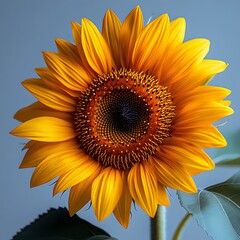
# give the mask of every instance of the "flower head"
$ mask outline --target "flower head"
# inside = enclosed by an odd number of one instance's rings
[[[83,207],[87,202],[91,201],[95,213],[100,222],[113,212],[116,218],[124,227],[128,227],[131,205],[134,200],[147,214],[153,217],[158,205],[170,205],[166,191],[167,187],[191,193],[196,192],[196,186],[191,176],[214,168],[214,163],[202,149],[210,147],[223,147],[227,144],[224,138],[212,123],[233,113],[229,101],[223,99],[231,92],[225,88],[206,86],[205,83],[216,74],[225,70],[227,64],[221,61],[204,59],[209,50],[209,41],[205,39],[195,39],[184,42],[185,20],[181,18],[171,21],[166,13],[144,26],[141,8],[135,7],[122,23],[110,9],[104,16],[102,34],[90,20],[84,18],[81,25],[74,22],[72,26],[75,45],[60,39],[55,40],[59,53],[44,52],[44,57],[48,67],[36,69],[39,78],[25,80],[22,85],[37,98],[37,102],[18,111],[14,117],[23,123],[10,132],[14,135],[30,139],[24,149],[28,149],[20,168],[36,167],[30,183],[32,187],[46,183],[58,177],[54,190],[54,195],[70,188],[69,201],[69,209],[71,216]]]

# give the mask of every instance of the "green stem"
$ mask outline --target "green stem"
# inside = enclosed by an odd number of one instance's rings
[[[185,216],[179,224],[177,228],[173,237],[173,240],[179,240],[180,238],[180,236],[186,223],[191,216],[191,214],[186,214]]]
[[[152,220],[151,218],[151,240],[165,240],[166,238],[166,207],[164,206],[158,206],[158,208],[155,216]]]

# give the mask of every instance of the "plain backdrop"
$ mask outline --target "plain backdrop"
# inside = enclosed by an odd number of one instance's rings
[[[54,38],[62,38],[72,42],[71,21],[79,21],[84,17],[89,18],[101,29],[102,19],[107,9],[113,9],[122,21],[133,7],[139,4],[144,14],[146,23],[150,17],[154,18],[163,13],[169,13],[171,19],[182,17],[186,18],[187,25],[186,40],[199,37],[208,38],[211,42],[211,50],[206,58],[220,59],[229,63],[228,69],[223,73],[216,76],[212,84],[226,87],[232,90],[232,94],[228,97],[232,102],[235,114],[219,122],[228,122],[220,129],[229,140],[229,149],[237,152],[239,144],[235,140],[239,130],[240,109],[239,105],[240,79],[239,67],[240,61],[240,30],[239,26],[240,20],[240,0],[234,0],[138,0],[40,0],[0,0],[0,104],[0,148],[1,152],[0,169],[0,240],[9,240],[16,232],[29,223],[40,214],[44,212],[51,207],[67,206],[68,193],[52,197],[52,186],[48,184],[30,190],[29,184],[33,169],[18,170],[18,167],[24,155],[21,149],[26,140],[11,136],[8,132],[19,124],[12,116],[17,110],[33,102],[34,98],[20,85],[22,80],[36,76],[33,68],[45,66],[41,51],[56,51]],[[121,240],[150,240],[149,217],[138,207],[132,209],[132,217],[128,230],[122,228],[112,215],[101,223],[96,220],[91,207],[87,206],[77,214],[94,224],[106,230],[113,236]],[[171,205],[167,210],[167,240],[172,239],[173,231],[186,212],[179,204],[175,191],[169,190]],[[203,188],[226,179],[239,169],[235,168],[221,168],[195,177],[198,187]],[[210,239],[207,235],[197,224],[192,218],[187,225],[182,240],[205,240]],[[227,151],[228,150],[208,150],[209,154],[213,157]]]

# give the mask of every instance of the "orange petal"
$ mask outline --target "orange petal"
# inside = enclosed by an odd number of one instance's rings
[[[111,51],[114,61],[118,68],[119,66],[120,68],[120,64],[119,45],[119,39],[121,23],[120,21],[113,11],[109,10],[108,10],[105,15],[103,20],[102,33],[103,36]]]
[[[189,173],[185,170],[183,166],[171,159],[171,161],[165,161],[157,156],[155,156],[149,160],[152,166],[154,166],[154,169],[157,175],[158,180],[162,185],[173,188],[173,189],[180,190],[186,192],[193,193],[197,192],[197,189],[194,182]]]
[[[111,53],[108,46],[100,32],[99,32],[97,28],[91,21],[87,19],[83,19],[82,21],[81,38],[82,48],[84,52],[86,58],[89,64],[96,73],[100,75],[107,74],[111,72],[113,66],[113,62],[112,58]]]
[[[76,132],[74,130],[72,123],[65,120],[59,118],[49,117],[37,117],[39,118],[35,118],[23,123],[19,126],[12,130],[13,131],[9,132],[15,136],[17,136],[34,140],[48,142],[59,142],[71,139],[75,137],[76,136]]]
[[[22,82],[23,86],[29,91],[42,103],[49,107],[59,111],[70,112],[76,111],[75,110],[75,106],[76,104],[75,100],[61,90],[54,88],[50,86],[43,81],[39,79],[29,79]]]
[[[50,84],[51,82],[51,84],[56,86],[57,88],[60,82],[54,77],[54,76],[52,72],[49,68],[45,67],[41,68],[35,68],[35,71],[41,79],[43,79],[49,83]]]
[[[34,145],[36,141],[32,140],[31,140],[27,142],[22,149],[23,150],[24,150],[28,149]]]
[[[58,51],[59,53],[67,56],[73,60],[74,58],[74,61],[79,62],[77,63],[81,64],[81,60],[79,56],[77,47],[73,44],[69,42],[65,41],[67,40],[59,39],[60,38],[56,39],[55,38],[56,45],[58,49]]]
[[[167,192],[166,194],[166,190],[165,188],[162,184],[158,182],[158,204],[164,206],[170,206],[170,202],[168,196]]]
[[[138,6],[132,10],[129,14],[124,21],[120,30],[120,51],[121,65],[126,68],[131,68],[132,66],[132,56],[134,47],[137,39],[143,28],[143,19],[142,12],[139,6]]]
[[[93,78],[97,77],[98,74],[95,72],[89,64],[84,53],[83,47],[82,45],[82,41],[81,37],[82,27],[79,23],[75,22],[72,22],[72,31],[74,40],[76,44],[80,59],[81,59],[81,66],[84,66],[85,71]]]
[[[124,172],[122,172],[123,178],[123,189],[122,194],[117,205],[116,206],[114,210],[114,214],[116,218],[123,227],[127,228],[130,220],[130,215],[132,199],[130,192],[128,187],[127,180],[126,176]]]
[[[71,187],[85,180],[93,174],[98,170],[99,166],[98,162],[94,160],[89,157],[87,158],[88,157],[81,159],[81,164],[76,168],[64,174],[62,174],[55,185],[54,190],[54,195],[55,195],[60,192],[64,191],[70,187]]]
[[[69,200],[68,202],[70,215],[72,216],[84,206],[91,198],[91,194],[92,184],[93,182],[96,178],[99,173],[100,169],[99,167],[98,171],[96,171],[85,180],[76,185],[71,188],[69,196]]]
[[[80,65],[68,58],[66,56],[48,52],[44,52],[43,54],[47,65],[51,70],[54,76],[65,86],[72,90],[78,91],[82,91],[83,90],[87,87],[87,83],[91,82],[91,78]]]
[[[95,180],[92,185],[92,191],[91,195],[92,201],[92,205],[96,216],[99,221],[101,221],[105,219],[105,218],[109,216],[116,206],[122,194],[123,184],[123,180],[120,171],[116,169],[109,167],[103,170]]]
[[[65,92],[69,95],[73,97],[79,97],[79,90],[75,90],[75,91],[70,89],[64,85],[57,79],[49,68],[36,68],[35,70],[36,72],[42,80],[44,82],[50,86],[56,89],[59,89]]]
[[[72,140],[68,140],[70,141],[66,141],[57,143],[49,143],[34,141],[30,141],[32,145],[25,146],[25,148],[28,147],[28,149],[20,166],[20,168],[24,168],[35,167],[42,161],[47,157],[54,153],[56,153],[67,150],[79,149],[79,145],[76,141]]]
[[[14,118],[19,121],[21,122],[25,122],[31,119],[45,116],[59,118],[64,119],[68,121],[71,121],[72,119],[72,114],[65,112],[60,112],[50,108],[39,102],[36,102],[32,104],[19,110],[15,113]]]
[[[164,145],[160,147],[158,152],[160,160],[162,161],[169,165],[174,161],[183,166],[186,171],[191,175],[195,175],[204,171],[208,171],[213,169],[215,165],[211,158],[201,149],[197,148],[196,146],[192,145],[193,141],[188,143],[184,142],[181,138],[177,138],[173,137],[174,138],[171,138],[176,140],[171,144],[173,145]],[[176,146],[176,142],[179,143],[177,142],[181,141],[181,146]],[[181,173],[181,169],[180,167],[180,171]]]
[[[37,167],[34,172],[32,176],[30,185],[33,187],[46,183],[59,176],[73,169],[78,168],[82,161],[87,157],[85,153],[79,149],[74,149],[76,150],[65,150],[55,153],[52,154],[45,158]]]
[[[154,217],[157,209],[158,192],[157,181],[156,176],[155,176],[150,164],[147,162],[141,162],[143,163],[138,163],[133,166],[130,171],[128,177],[128,184],[130,192],[134,200],[149,216]]]
[[[170,21],[170,26],[169,37],[167,41],[167,45],[164,54],[159,59],[152,67],[150,71],[152,74],[156,76],[159,80],[163,78],[161,76],[162,72],[162,68],[164,64],[165,59],[169,56],[168,55],[172,54],[175,49],[179,47],[182,43],[184,39],[186,26],[186,23],[184,18],[179,18],[175,20],[174,19],[171,23]]]

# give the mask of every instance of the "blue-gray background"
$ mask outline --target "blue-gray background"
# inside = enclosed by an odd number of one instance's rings
[[[21,81],[27,78],[35,77],[34,68],[45,66],[41,53],[43,51],[57,51],[54,42],[54,38],[62,38],[73,42],[71,31],[71,21],[79,21],[83,17],[90,18],[100,29],[103,16],[106,10],[110,8],[123,20],[130,10],[137,5],[141,5],[145,18],[145,23],[151,17],[155,17],[163,13],[169,13],[171,20],[180,17],[185,17],[187,24],[186,39],[201,37],[211,39],[211,49],[207,57],[224,60],[230,64],[225,72],[215,77],[212,84],[220,85],[231,89],[232,93],[230,97],[235,114],[227,119],[228,123],[221,128],[222,132],[231,139],[230,144],[232,151],[237,151],[238,146],[234,139],[239,128],[240,110],[239,104],[240,78],[239,68],[240,60],[240,30],[239,26],[240,20],[240,0],[144,0],[140,1],[128,0],[45,0],[38,1],[33,0],[0,0],[0,84],[1,88],[0,101],[1,105],[0,118],[0,147],[1,151],[0,180],[0,240],[9,240],[22,227],[29,223],[39,214],[51,207],[67,206],[67,192],[61,198],[59,194],[52,199],[52,186],[48,184],[30,190],[29,185],[32,169],[17,170],[24,154],[21,150],[24,139],[16,138],[9,135],[9,131],[18,124],[12,117],[17,110],[33,102],[34,98],[20,85]],[[91,208],[86,207],[77,214],[108,231],[111,235],[121,240],[128,240],[132,239],[145,240],[150,239],[149,217],[138,207],[132,210],[132,218],[128,230],[124,230],[112,216],[99,224],[96,219]],[[185,214],[185,210],[180,207],[175,192],[170,190],[171,207],[168,208],[167,239],[171,239],[177,224]],[[227,178],[239,169],[225,168],[202,174],[195,178],[199,189]],[[183,235],[183,240],[199,240],[210,239],[194,220],[190,220]],[[221,153],[214,150],[209,152],[213,156]]]

